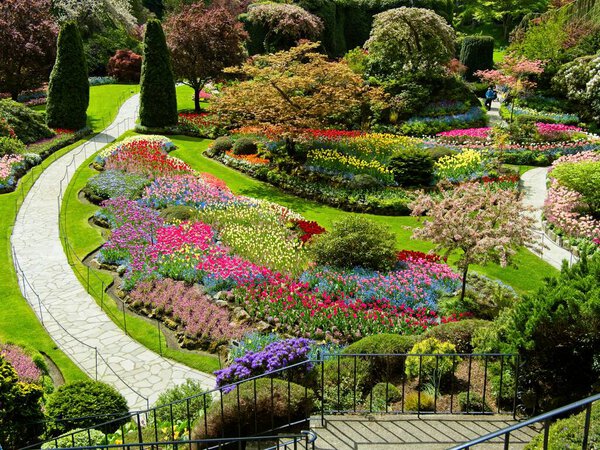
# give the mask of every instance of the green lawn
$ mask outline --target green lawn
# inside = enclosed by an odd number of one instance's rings
[[[224,180],[235,193],[266,199],[286,206],[301,214],[308,219],[316,221],[328,229],[333,222],[353,213],[346,212],[292,195],[285,193],[270,185],[253,179],[204,156],[202,153],[211,141],[182,136],[170,137],[179,148],[170,154],[185,161],[197,170],[210,173]],[[517,268],[510,267],[506,268],[493,264],[483,267],[473,266],[474,270],[486,275],[497,279],[512,286],[520,293],[532,292],[541,286],[544,278],[559,272],[526,249],[521,249],[516,258]],[[429,251],[432,247],[431,243],[411,239],[411,228],[418,225],[418,219],[411,217],[365,215],[374,220],[388,225],[396,235],[397,248],[424,251]],[[451,262],[457,261],[455,255],[450,257]]]
[[[195,110],[194,99],[194,90],[190,87],[186,85],[180,85],[176,87],[177,99],[177,105],[179,111],[191,110]],[[206,108],[208,104],[207,102],[201,102],[201,108]]]
[[[0,265],[8,269],[0,271],[0,284],[3,296],[2,313],[0,317],[0,341],[16,343],[47,354],[58,366],[67,382],[86,378],[86,376],[63,352],[58,349],[38,320],[35,314],[22,296],[18,284],[11,254],[10,238],[14,221],[22,200],[42,171],[54,161],[53,155],[39,166],[32,169],[19,183],[19,187],[15,192],[0,195],[0,214],[2,218],[0,225]],[[88,109],[88,120],[95,132],[100,131],[103,124],[108,123],[116,116],[119,107],[132,91],[136,92],[138,87],[127,85],[107,85],[90,88],[90,105]],[[60,157],[85,141],[80,141],[57,152],[55,157]]]
[[[95,159],[93,155],[89,160],[82,164],[73,177],[65,194],[61,211],[61,236],[67,236],[70,245],[77,258],[71,258],[75,272],[85,287],[89,278],[89,291],[103,307],[108,316],[121,328],[127,330],[128,334],[146,347],[158,353],[162,351],[163,355],[201,371],[211,373],[220,367],[219,361],[216,356],[166,348],[164,335],[158,331],[157,327],[136,315],[128,314],[124,317],[122,312],[112,299],[102,293],[112,280],[113,275],[92,269],[84,265],[80,260],[100,246],[104,241],[101,230],[90,227],[88,220],[99,207],[79,201],[78,196],[79,191],[84,187],[88,179],[98,173],[88,166]],[[126,137],[132,133],[126,133],[121,138]]]

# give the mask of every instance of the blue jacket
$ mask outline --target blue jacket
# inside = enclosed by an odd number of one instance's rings
[[[494,99],[496,97],[496,93],[492,89],[488,89],[485,95],[486,99]]]

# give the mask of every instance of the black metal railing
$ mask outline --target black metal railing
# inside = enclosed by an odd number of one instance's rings
[[[491,441],[500,439],[504,445],[504,449],[508,449],[510,445],[511,435],[515,432],[524,428],[539,425],[543,425],[543,438],[542,449],[547,450],[549,447],[550,425],[557,419],[562,418],[567,414],[572,414],[578,412],[585,411],[585,416],[583,426],[581,431],[582,441],[581,449],[588,450],[588,446],[591,422],[592,405],[596,402],[600,401],[600,393],[587,398],[567,405],[538,416],[526,420],[511,426],[488,434],[460,445],[454,447],[450,450],[468,450],[479,445],[487,443]]]
[[[202,436],[223,439],[257,436],[279,432],[296,432],[310,427],[311,416],[324,423],[326,415],[354,413],[431,414],[491,414],[495,412],[516,413],[518,387],[519,357],[511,354],[346,354],[324,355],[177,401],[109,420],[99,420],[93,428],[111,431],[112,441],[117,435],[121,445],[137,445],[183,439],[187,443]],[[90,428],[62,435],[74,443],[89,438]],[[112,444],[107,435],[102,445],[106,446]],[[410,367],[414,376],[408,376],[406,367]],[[39,448],[42,442],[25,448]],[[49,440],[56,443],[58,437]]]

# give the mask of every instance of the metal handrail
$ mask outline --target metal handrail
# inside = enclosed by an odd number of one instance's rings
[[[596,395],[580,400],[516,424],[487,434],[478,438],[451,448],[450,450],[468,450],[473,446],[488,442],[493,439],[504,436],[504,442],[505,448],[508,448],[510,434],[517,430],[537,424],[544,423],[544,450],[548,449],[548,441],[550,421],[558,416],[563,415],[577,409],[586,408],[586,418],[583,431],[584,435],[582,448],[586,449],[590,425],[591,405],[597,401],[600,401],[600,393]]]

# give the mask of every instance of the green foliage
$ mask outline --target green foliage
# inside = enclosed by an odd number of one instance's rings
[[[538,405],[545,409],[556,407],[589,395],[600,376],[600,336],[598,332],[600,326],[600,254],[596,253],[593,257],[582,256],[579,262],[570,267],[564,266],[559,276],[547,279],[544,286],[536,294],[524,297],[507,316],[501,315],[493,330],[488,330],[485,335],[477,337],[477,346],[519,352],[524,363],[521,373],[521,387],[537,398]]]
[[[107,74],[107,66],[110,58],[114,55],[117,50],[129,49],[138,54],[142,53],[140,42],[130,35],[124,27],[111,25],[110,27],[106,27],[102,30],[94,33],[84,39],[84,49],[88,66],[88,71],[90,76],[103,76]]]
[[[463,39],[460,54],[460,62],[467,67],[466,78],[471,81],[475,80],[473,73],[479,70],[488,70],[493,68],[494,63],[493,59],[494,43],[494,38],[490,36],[468,36]]]
[[[343,59],[353,72],[360,75],[364,75],[366,73],[368,61],[368,56],[366,52],[361,47],[356,47],[345,54]]]
[[[436,146],[438,147],[433,147],[428,149],[429,153],[435,162],[441,158],[449,156],[453,156],[457,154],[458,152],[448,147],[440,146]]]
[[[373,412],[385,412],[388,405],[392,403],[400,401],[402,397],[401,391],[395,386],[389,383],[378,383],[373,388],[370,394],[365,398],[364,405],[366,408]]]
[[[583,441],[585,418],[586,413],[585,411],[565,419],[561,419],[550,426],[548,445],[548,450],[578,449],[583,447]],[[587,449],[594,449],[600,447],[600,403],[596,402],[592,407],[590,422],[590,426]],[[544,447],[544,438],[543,433],[539,433],[531,442],[525,446],[525,450],[542,450]]]
[[[98,446],[106,443],[106,435],[102,432],[95,429],[89,430],[89,436],[88,432],[82,429],[73,430],[63,437],[59,437],[55,440],[43,444],[41,448],[43,449],[66,448],[75,447]]]
[[[477,329],[490,325],[489,321],[474,319],[469,319],[456,322],[447,322],[434,327],[429,328],[424,335],[425,338],[434,338],[438,340],[452,343],[455,347],[457,353],[470,353],[473,351],[472,340],[473,335]]]
[[[418,378],[421,384],[430,381],[439,387],[439,382],[442,378],[451,374],[456,364],[461,358],[430,356],[407,356],[405,372],[408,378]],[[428,338],[414,345],[409,354],[432,354],[451,354],[456,353],[456,346],[449,342],[442,342],[435,338]]]
[[[408,393],[405,397],[404,406],[405,411],[433,411],[435,406],[435,400],[434,396],[426,392],[413,392]]]
[[[204,421],[199,421],[192,432],[192,439],[216,438],[234,436],[246,436],[267,431],[273,428],[289,423],[288,419],[292,421],[302,420],[308,418],[313,408],[314,396],[311,391],[305,391],[305,388],[294,383],[289,383],[279,380],[272,380],[272,385],[270,379],[259,379],[255,382],[247,382],[223,396],[222,402],[214,402],[207,412],[207,418],[208,428],[204,427]]]
[[[212,144],[207,151],[208,155],[212,157],[213,156],[218,156],[222,154],[227,151],[231,150],[234,144],[234,142],[232,138],[228,136],[223,136],[216,139]]]
[[[490,412],[492,411],[486,400],[485,404],[482,397],[478,392],[469,391],[471,392],[461,392],[458,396],[458,400],[460,411],[467,412]]]
[[[7,448],[18,448],[35,442],[42,430],[30,424],[43,419],[40,401],[43,394],[42,388],[37,385],[20,382],[16,372],[10,363],[0,355],[0,446]]]
[[[317,379],[321,379],[321,369],[323,372],[323,393],[325,410],[332,411],[347,411],[354,410],[355,405],[359,404],[367,387],[372,384],[368,377],[370,369],[369,363],[366,359],[343,356],[338,357],[334,356],[326,359],[325,363],[321,366],[319,365],[316,375]]]
[[[433,182],[434,174],[434,161],[429,151],[422,149],[415,148],[402,151],[395,155],[391,160],[389,166],[393,172],[395,181],[400,185],[405,187],[412,186],[428,186]]]
[[[369,269],[382,270],[390,269],[394,263],[396,255],[395,248],[395,236],[387,227],[360,216],[350,216],[334,223],[331,231],[315,237],[310,248],[315,260],[318,264],[350,269],[358,266]]]
[[[163,422],[174,423],[187,420],[189,411],[191,422],[204,414],[205,410],[210,407],[213,398],[209,395],[198,395],[206,391],[206,390],[199,381],[189,379],[184,383],[176,386],[167,390],[160,394],[154,406],[167,405],[173,403],[172,407],[165,407],[156,409],[156,418],[159,423]],[[187,397],[191,400],[186,401]]]
[[[185,221],[190,221],[197,217],[198,211],[194,208],[188,206],[182,205],[178,205],[174,206],[170,206],[160,211],[160,217],[167,222],[174,223]]]
[[[78,27],[75,23],[69,22],[64,25],[58,37],[57,56],[50,78],[46,111],[46,118],[48,126],[55,128],[63,128],[73,130],[78,130],[86,126],[87,116],[86,112],[89,104],[89,87],[87,65],[82,42]]]
[[[78,428],[96,427],[98,424],[127,415],[128,411],[127,401],[115,388],[103,382],[88,380],[62,385],[48,397],[45,407],[46,416],[52,421],[48,426],[49,433],[56,435]],[[128,422],[130,418],[126,417],[122,420],[112,422],[109,426],[96,428],[106,433],[114,432],[120,425]],[[81,420],[68,420],[68,418],[76,418],[96,416]]]
[[[17,154],[21,154],[25,152],[26,148],[24,144],[18,139],[13,138],[9,137],[0,137],[0,157],[7,155]]]
[[[140,124],[145,127],[164,127],[176,125],[178,121],[176,91],[169,53],[160,21],[152,19],[147,22],[144,40],[144,50],[141,79],[140,102]]]
[[[560,184],[569,189],[580,193],[583,197],[582,201],[587,204],[589,211],[593,214],[600,214],[600,162],[581,162],[577,163],[570,163],[560,164],[552,170],[551,176],[557,180]]]
[[[0,118],[4,119],[9,127],[13,130],[17,138],[26,144],[30,144],[42,139],[54,136],[54,132],[46,126],[44,115],[20,103],[7,99],[2,99],[0,102]]]
[[[255,142],[251,139],[242,137],[236,140],[231,148],[232,148],[234,155],[247,155],[256,154],[257,150],[257,146]]]

